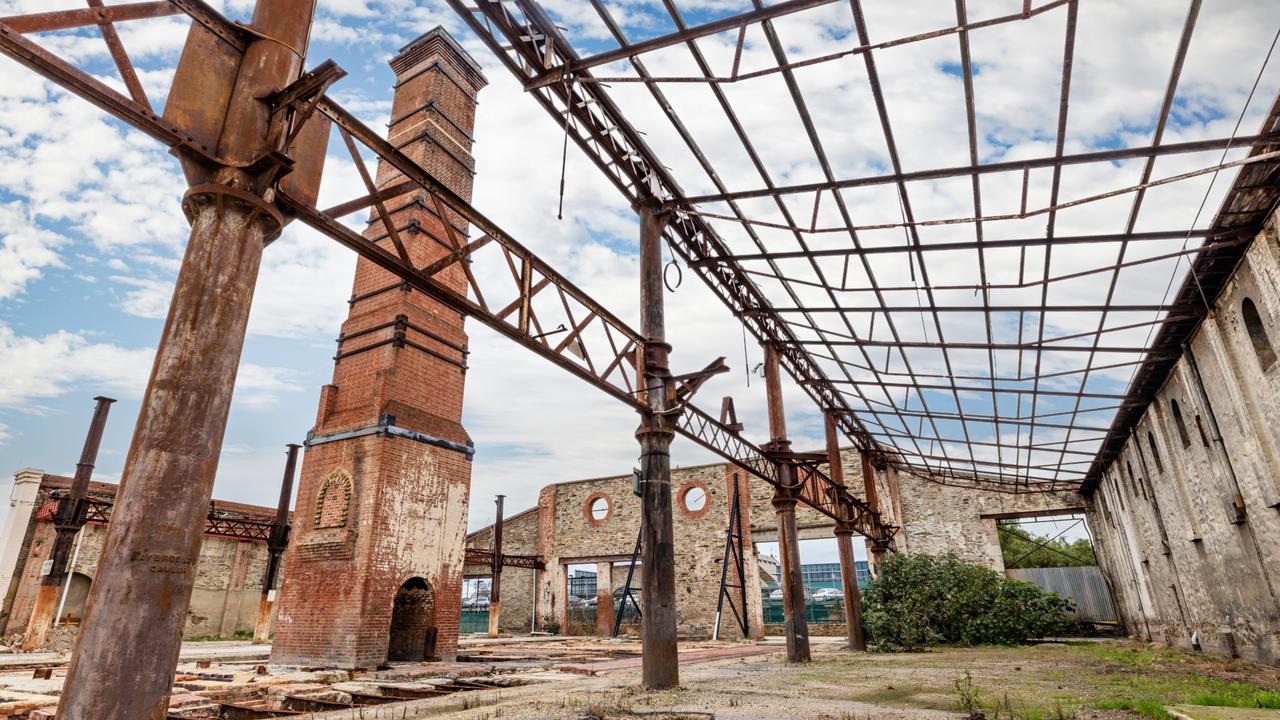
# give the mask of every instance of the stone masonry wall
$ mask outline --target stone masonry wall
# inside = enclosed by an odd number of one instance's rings
[[[556,484],[543,489],[539,508],[519,518],[515,533],[508,524],[503,549],[512,554],[522,554],[532,546],[547,564],[547,571],[538,575],[538,617],[540,628],[552,622],[564,626],[567,566],[619,562],[610,574],[610,590],[623,586],[639,528],[641,500],[633,494],[631,475]],[[732,466],[717,464],[672,470],[678,623],[678,633],[683,637],[710,637],[718,598],[731,495]],[[761,616],[756,554],[745,527],[749,625],[753,636],[759,633]],[[522,591],[509,595],[507,571],[503,574],[504,630],[521,619],[527,629],[527,615],[520,616],[524,606],[513,606]],[[685,508],[685,493],[696,487],[707,494],[706,506],[695,512]],[[588,502],[602,496],[609,504],[609,514],[600,522],[589,519]],[[722,639],[742,636],[727,607],[719,624]],[[469,536],[470,547],[491,548],[491,533],[488,528]],[[740,502],[752,502],[745,473],[740,472]],[[643,581],[641,568],[633,585],[637,590]],[[530,543],[528,530],[537,530],[536,543]],[[506,538],[519,537],[517,546]],[[742,507],[745,520],[750,508]]]
[[[1186,350],[1092,495],[1089,515],[1100,557],[1128,631],[1135,636],[1275,664],[1280,662],[1280,422],[1280,363],[1274,360],[1280,349],[1280,248],[1274,217],[1255,239],[1210,313],[1195,332]],[[1251,301],[1262,326],[1252,325],[1245,317],[1245,300]]]
[[[535,570],[515,567],[504,567],[502,574],[500,631],[510,633],[528,633],[533,619]],[[538,555],[538,515],[535,508],[504,519],[503,553],[507,555]],[[493,527],[489,526],[469,535],[466,542],[468,547],[491,550],[493,546]],[[464,575],[466,579],[491,577],[491,568],[483,565],[466,565]]]

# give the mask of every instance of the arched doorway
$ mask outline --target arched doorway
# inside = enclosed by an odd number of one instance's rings
[[[434,656],[436,628],[432,624],[434,604],[434,593],[426,581],[418,576],[405,581],[394,598],[389,634],[388,661],[420,661]]]

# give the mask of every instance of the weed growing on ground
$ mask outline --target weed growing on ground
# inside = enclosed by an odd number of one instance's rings
[[[963,676],[955,679],[955,688],[959,698],[959,709],[963,712],[972,720],[979,720],[986,716],[981,710],[979,692],[973,681],[970,671],[966,669]]]

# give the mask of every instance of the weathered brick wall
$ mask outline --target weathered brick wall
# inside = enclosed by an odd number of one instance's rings
[[[1280,351],[1280,255],[1274,215],[1256,239],[1189,344],[1203,382],[1202,393],[1185,352],[1091,497],[1090,524],[1120,612],[1130,633],[1185,647],[1197,644],[1214,652],[1243,655],[1259,662],[1280,664],[1280,471],[1280,362],[1265,367],[1243,316],[1243,302],[1250,299],[1264,324],[1259,347]],[[1222,444],[1216,442],[1209,412],[1218,423]],[[1186,438],[1173,411],[1176,401]]]
[[[435,654],[446,659],[456,654],[470,471],[470,439],[461,423],[467,340],[461,315],[401,286],[397,277],[363,259],[357,262],[349,317],[343,326],[333,383],[322,389],[316,423],[301,470],[294,535],[287,555],[291,570],[282,587],[273,658],[277,663],[358,667],[376,666],[386,661],[391,632],[421,634],[418,626],[392,627],[392,609],[398,591],[409,580],[420,577],[430,589],[430,602],[415,601],[415,607],[427,607],[437,634]],[[388,140],[465,200],[472,194],[471,137],[477,93],[486,82],[478,67],[439,27],[409,44],[390,62],[397,79]],[[386,201],[390,222],[415,266],[424,267],[465,241],[466,224],[447,210],[442,218],[432,197],[417,190]],[[462,264],[454,264],[433,277],[456,292],[468,292]],[[364,236],[393,251],[392,233],[373,213]],[[379,165],[375,183],[383,188],[405,179],[392,166]],[[360,436],[333,437],[347,430]]]

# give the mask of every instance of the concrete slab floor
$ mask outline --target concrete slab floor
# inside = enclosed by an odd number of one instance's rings
[[[555,672],[538,672],[539,683],[482,694],[366,709],[364,719],[446,716],[463,720],[565,720],[655,718],[674,720],[715,717],[724,720],[839,720],[954,719],[965,716],[960,707],[967,696],[975,712],[1010,720],[1049,720],[1074,716],[1080,720],[1168,720],[1164,706],[1208,700],[1247,703],[1280,692],[1280,670],[1131,643],[1119,642],[1055,643],[1019,648],[949,648],[919,654],[849,654],[833,643],[814,643],[814,663],[786,665],[781,651],[681,665],[681,690],[651,693],[638,690],[639,669],[621,666],[591,677],[571,677]],[[330,713],[309,716],[318,719],[357,718],[358,714]],[[1193,720],[1237,720],[1206,715]]]
[[[680,690],[654,693],[639,691],[636,642],[564,637],[540,642],[476,643],[463,650],[470,662],[397,664],[385,669],[355,673],[259,667],[260,663],[229,658],[201,667],[195,662],[181,663],[174,692],[185,716],[198,719],[211,698],[250,700],[303,692],[329,699],[333,693],[419,690],[450,681],[500,683],[500,688],[471,688],[445,696],[295,716],[300,718],[382,720],[445,716],[462,720],[564,720],[654,718],[673,720],[714,717],[724,719],[878,720],[959,718],[964,701],[992,720],[1052,720],[1074,716],[1079,720],[1169,720],[1165,706],[1210,702],[1246,705],[1280,700],[1280,670],[1127,642],[1053,643],[1021,648],[948,648],[917,654],[850,654],[833,642],[814,642],[814,663],[789,665],[776,644],[683,643]],[[0,717],[21,717],[32,708],[53,704],[65,670],[58,669],[50,680],[33,680],[30,670],[0,671]],[[1180,720],[1262,720],[1262,716],[1238,716],[1213,710],[1195,710]],[[589,665],[594,677],[564,671],[565,667]]]

